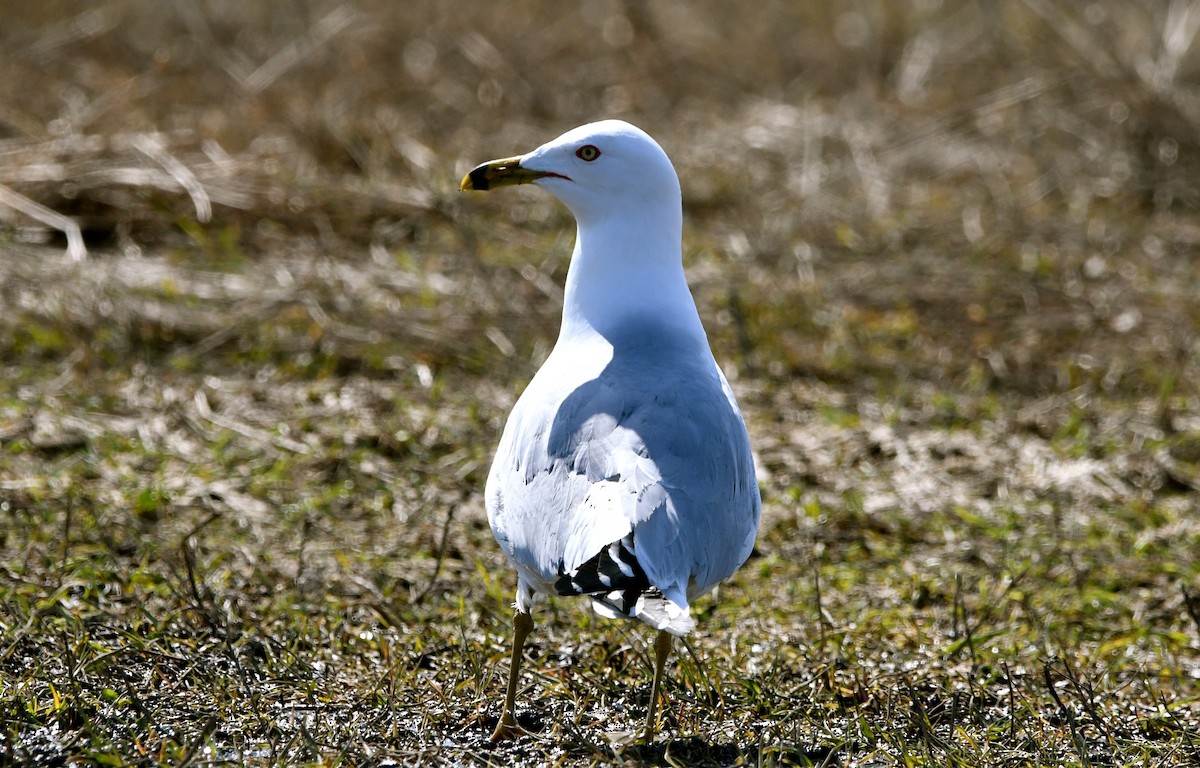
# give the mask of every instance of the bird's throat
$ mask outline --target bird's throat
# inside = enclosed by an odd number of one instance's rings
[[[666,332],[703,336],[703,330],[684,274],[678,229],[660,226],[656,228],[631,227],[627,221],[620,228],[601,225],[580,226],[565,286],[562,334],[575,336],[596,333],[610,340],[631,323],[662,325]]]

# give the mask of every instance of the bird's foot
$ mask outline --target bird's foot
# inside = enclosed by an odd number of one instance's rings
[[[504,713],[490,737],[491,742],[515,740],[521,736],[528,735],[528,732],[521,728],[511,713]]]

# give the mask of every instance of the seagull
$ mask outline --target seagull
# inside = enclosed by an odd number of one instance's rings
[[[467,173],[459,189],[484,191],[512,185],[535,184],[565,204],[577,221],[577,236],[566,279],[561,326],[555,347],[510,412],[485,486],[486,508],[494,537],[517,572],[513,643],[506,697],[492,741],[521,736],[514,710],[523,646],[533,628],[532,609],[539,596],[587,596],[600,616],[641,620],[658,631],[644,739],[654,741],[660,688],[673,637],[686,636],[695,626],[688,604],[731,576],[749,558],[757,534],[761,505],[747,429],[731,388],[713,356],[682,265],[682,199],[678,176],[660,144],[639,128],[617,119],[580,126],[524,155],[486,162]]]

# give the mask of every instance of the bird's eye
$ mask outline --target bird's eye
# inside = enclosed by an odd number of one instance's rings
[[[585,161],[590,162],[598,158],[601,154],[599,149],[593,145],[585,145],[577,149],[576,156]]]

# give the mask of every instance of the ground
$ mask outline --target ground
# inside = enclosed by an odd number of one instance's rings
[[[1179,766],[1200,764],[1200,263],[1200,14],[1192,3],[911,1],[832,4],[760,3],[753,14],[715,2],[491,3],[95,3],[50,0],[3,10],[0,97],[0,762],[31,764],[496,764]],[[641,627],[599,619],[578,602],[556,600],[536,613],[517,710],[530,738],[490,745],[504,687],[515,579],[486,526],[481,486],[507,410],[553,344],[573,229],[566,211],[535,189],[459,194],[458,180],[475,162],[525,151],[575,125],[609,115],[632,120],[660,139],[681,173],[685,202],[685,265],[713,346],[743,406],[756,454],[765,512],[756,551],[740,573],[697,607],[699,627],[669,663],[664,733],[650,746],[630,740],[645,713],[652,636]]]

